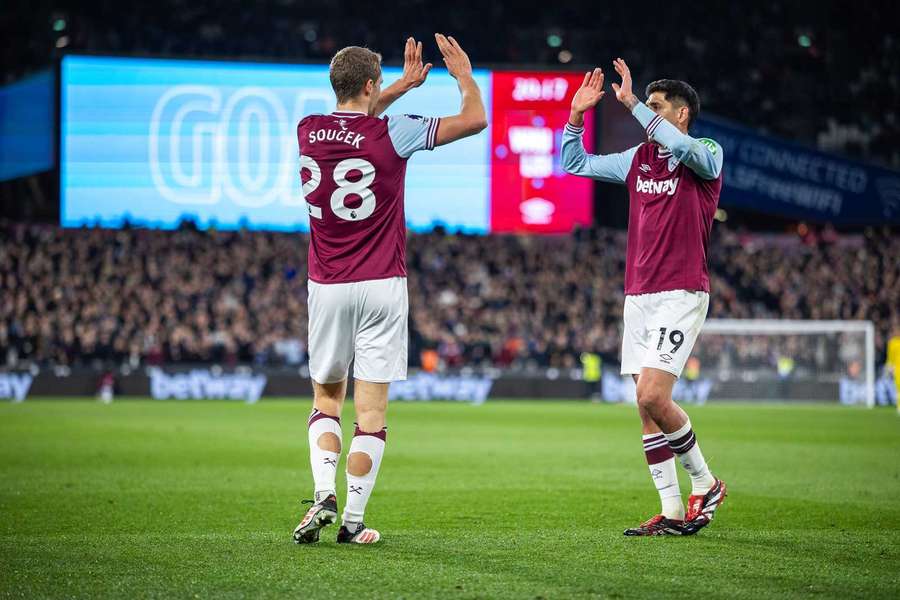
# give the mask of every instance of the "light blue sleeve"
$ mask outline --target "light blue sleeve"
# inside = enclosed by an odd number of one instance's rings
[[[694,138],[681,132],[673,125],[657,114],[645,104],[639,103],[632,109],[632,114],[642,125],[650,138],[669,149],[674,156],[703,179],[711,180],[718,178],[721,173],[723,164],[723,151],[721,145],[709,138]]]
[[[586,153],[582,142],[583,128],[577,128],[568,123],[565,127],[562,140],[561,156],[563,169],[568,173],[613,183],[625,183],[629,171],[638,145],[623,152],[606,155],[590,155]]]
[[[441,118],[425,117],[414,115],[394,115],[386,118],[388,125],[388,132],[394,147],[400,157],[409,158],[414,152],[422,150],[433,150],[435,146],[436,135]]]

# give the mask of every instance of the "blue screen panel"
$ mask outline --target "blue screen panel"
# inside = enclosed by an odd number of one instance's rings
[[[50,170],[54,165],[54,150],[55,106],[54,102],[55,80],[52,72],[46,71],[27,78],[14,84],[0,87],[0,181]]]
[[[63,59],[61,73],[61,145],[60,174],[61,220],[64,226],[96,225],[119,228],[127,221],[139,226],[174,228],[187,217],[202,227],[290,230],[308,231],[308,214],[300,192],[296,123],[307,114],[333,111],[335,104],[326,66],[69,56]],[[410,228],[425,231],[440,223],[454,230],[486,234],[489,224],[489,139],[487,132],[428,152],[417,153],[410,161],[407,173],[406,212]],[[393,104],[387,114],[408,113],[439,116],[458,112],[459,95],[456,83],[445,71],[434,70],[425,83]],[[490,72],[476,71],[476,78],[485,96],[490,94]],[[400,76],[400,68],[384,68],[385,85]]]

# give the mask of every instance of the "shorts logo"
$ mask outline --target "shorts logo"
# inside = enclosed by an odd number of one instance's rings
[[[660,360],[668,364],[673,360],[672,356],[668,354],[660,354],[659,356]]]

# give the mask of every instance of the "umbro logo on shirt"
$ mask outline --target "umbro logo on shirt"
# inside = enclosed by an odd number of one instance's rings
[[[643,179],[638,175],[636,183],[636,191],[645,193],[674,195],[679,181],[677,177],[672,179],[662,180]]]
[[[651,168],[648,164],[642,163],[640,167],[640,170],[646,173],[647,171],[648,173],[651,169]]]

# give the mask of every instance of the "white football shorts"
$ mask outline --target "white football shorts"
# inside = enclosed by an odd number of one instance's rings
[[[403,276],[384,279],[347,283],[325,284],[308,281],[309,343],[309,366],[311,378],[317,383],[335,383],[347,378],[350,364],[354,359],[354,378],[377,383],[405,380],[407,376],[408,338],[408,299],[407,280]]]
[[[645,367],[660,369],[679,377],[691,353],[706,317],[709,303],[709,295],[702,291],[673,290],[661,292],[626,296],[624,307],[624,330],[622,348],[621,375],[638,374]]]

